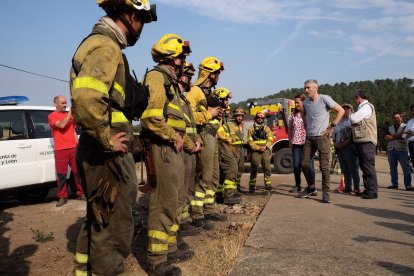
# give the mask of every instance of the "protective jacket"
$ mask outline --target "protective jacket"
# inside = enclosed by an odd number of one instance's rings
[[[125,101],[125,90],[133,85],[126,83],[132,80],[129,71],[125,67],[126,59],[121,50],[126,45],[121,45],[114,32],[97,24],[93,29],[91,35],[87,37],[79,47],[73,58],[72,66],[70,74],[70,79],[72,110],[74,116],[77,122],[81,127],[82,131],[79,143],[89,147],[104,151],[113,151],[113,144],[110,138],[113,134],[123,131],[127,133],[128,140],[133,141],[132,130],[132,125],[122,112]],[[131,149],[129,143],[127,142],[130,151]]]
[[[177,135],[181,135],[184,140],[184,148],[194,148],[194,143],[186,133],[186,127],[185,116],[183,111],[183,107],[186,104],[181,97],[176,79],[175,75],[165,66],[159,65],[147,74],[144,85],[149,85],[151,88],[151,93],[147,109],[144,112],[140,120],[144,129],[146,129],[151,137],[156,139],[157,142],[166,143],[172,146],[176,143]]]
[[[261,148],[259,147],[265,146],[268,148],[272,147],[273,141],[273,134],[270,128],[266,125],[257,125],[255,122],[248,130],[248,143],[253,151],[257,151]]]
[[[244,143],[244,137],[243,126],[242,124],[238,125],[234,122],[228,122],[228,125],[230,129],[230,134],[232,141],[232,145],[235,146],[242,146]]]

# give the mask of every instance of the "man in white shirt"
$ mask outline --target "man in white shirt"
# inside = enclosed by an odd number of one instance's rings
[[[405,133],[407,134],[405,138],[407,139],[408,143],[408,148],[412,165],[414,168],[414,105],[413,103],[410,107],[410,109],[412,117],[407,123],[404,134]]]
[[[351,122],[352,126],[353,140],[358,152],[359,162],[360,167],[363,173],[363,181],[365,189],[361,195],[363,199],[374,199],[378,197],[378,184],[375,166],[375,157],[377,141],[377,129],[375,108],[367,99],[366,92],[362,90],[357,90],[354,94],[353,99],[358,106],[358,110],[350,115]]]

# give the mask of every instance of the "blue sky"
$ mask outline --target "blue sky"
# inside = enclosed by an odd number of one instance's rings
[[[166,33],[177,33],[190,42],[193,51],[188,60],[198,65],[205,56],[215,56],[224,62],[225,68],[218,86],[225,86],[233,92],[233,102],[274,94],[285,89],[302,87],[305,79],[314,78],[321,84],[390,78],[394,79],[403,77],[414,78],[414,1],[380,0],[282,0],[278,1],[264,0],[249,1],[245,0],[159,0],[150,2],[156,4],[159,21],[146,26],[136,46],[125,51],[131,67],[141,79],[147,67],[151,68],[154,64],[151,58],[150,51],[153,44]],[[0,12],[0,64],[14,67],[68,81],[71,58],[80,41],[89,34],[95,22],[104,14],[94,0],[55,0],[27,1],[3,0]],[[69,97],[69,83],[39,77],[8,69],[0,66],[0,96],[17,95],[29,96],[31,105],[51,105],[54,96],[60,94]]]

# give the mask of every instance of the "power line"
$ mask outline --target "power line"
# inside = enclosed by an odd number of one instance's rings
[[[13,67],[1,64],[0,65],[0,66],[11,69],[22,72],[38,76],[51,79],[68,83],[69,81],[56,78],[40,74],[36,73],[35,73],[28,71]]]

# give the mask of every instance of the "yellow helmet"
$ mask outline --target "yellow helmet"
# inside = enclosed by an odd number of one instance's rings
[[[231,98],[232,96],[231,97],[231,93],[227,88],[221,87],[219,88],[218,88],[214,90],[214,94],[217,98],[222,99]]]
[[[153,21],[157,21],[156,5],[151,5],[149,0],[96,0],[97,4],[107,12],[111,10],[116,10],[125,11],[125,9],[143,11],[145,12],[146,18],[144,18],[145,23],[149,23]]]
[[[192,76],[195,74],[195,69],[192,63],[186,61],[184,66],[183,75]]]
[[[222,62],[216,58],[211,56],[210,56],[208,57],[207,57],[200,63],[199,68],[201,70],[205,70],[211,73],[224,70],[224,67],[223,62]]]
[[[165,34],[159,41],[153,45],[151,52],[153,60],[156,62],[161,62],[173,59],[181,55],[187,56],[191,53],[191,49],[188,41],[184,41],[179,35],[175,34]]]
[[[265,110],[261,110],[263,111],[258,111],[256,114],[256,118],[260,118],[265,119],[266,117]]]
[[[243,108],[240,107],[236,109],[233,115],[233,116],[237,116],[241,115],[244,116],[245,114],[245,112]]]

